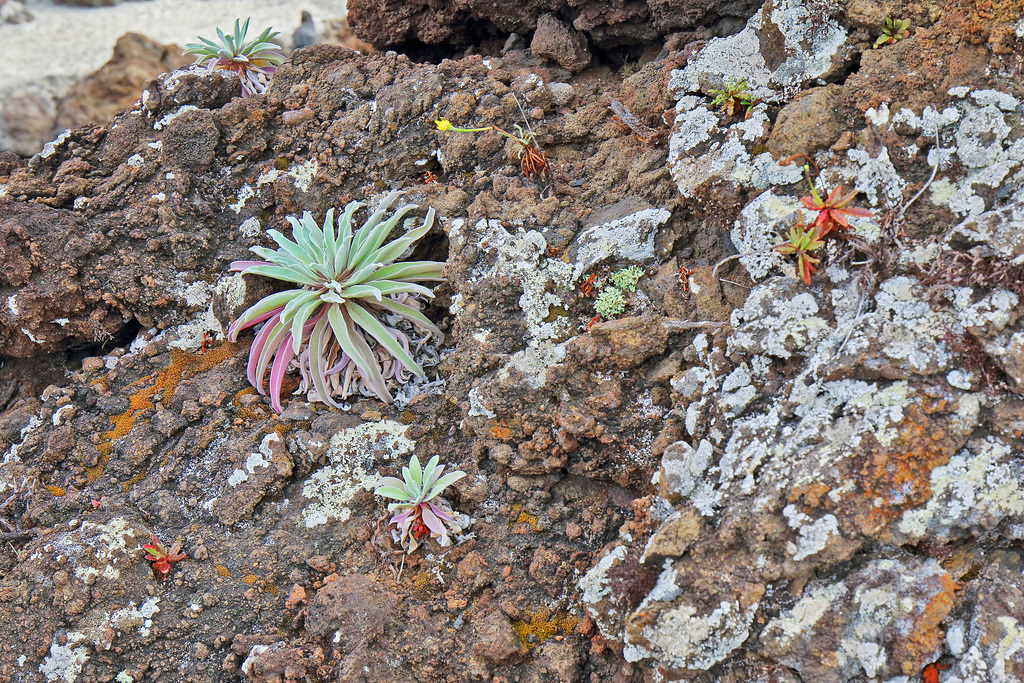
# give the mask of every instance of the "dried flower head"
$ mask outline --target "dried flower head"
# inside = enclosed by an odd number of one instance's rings
[[[236,18],[233,34],[225,35],[218,27],[217,32],[220,44],[199,36],[200,43],[188,43],[183,54],[192,54],[199,55],[194,64],[201,66],[206,65],[209,72],[216,70],[226,70],[236,73],[241,79],[243,95],[260,94],[266,90],[270,77],[284,61],[284,56],[279,52],[280,46],[270,41],[279,34],[268,27],[255,40],[245,41],[249,21],[248,17],[242,26]]]
[[[438,465],[439,456],[435,455],[428,462],[425,468],[421,468],[418,458],[413,455],[408,466],[402,468],[403,479],[392,477],[382,477],[374,494],[400,501],[388,505],[389,512],[396,512],[390,522],[398,527],[400,544],[409,552],[413,552],[420,543],[420,539],[430,536],[437,536],[442,547],[450,543],[447,527],[451,527],[454,532],[459,530],[451,511],[444,509],[439,503],[432,501],[447,487],[465,476],[463,471],[455,471],[442,476],[445,465]]]
[[[235,261],[230,270],[261,275],[301,286],[267,296],[245,311],[231,326],[227,337],[233,342],[244,328],[263,322],[250,351],[247,379],[263,394],[263,378],[273,358],[269,384],[272,406],[281,413],[280,393],[284,374],[295,356],[315,389],[315,399],[339,408],[332,395],[344,397],[364,387],[389,404],[392,399],[386,381],[407,382],[409,371],[423,378],[424,372],[411,355],[408,335],[386,321],[407,321],[430,337],[443,341],[443,333],[420,311],[423,301],[433,297],[433,292],[417,282],[442,280],[444,262],[416,261],[393,263],[430,230],[435,212],[430,208],[422,225],[385,244],[392,230],[415,205],[403,205],[386,222],[381,219],[400,193],[390,193],[359,230],[353,231],[351,218],[364,203],[348,203],[335,228],[334,209],[329,210],[321,228],[307,211],[300,220],[289,216],[293,240],[272,229],[267,232],[280,248],[251,247],[264,261]],[[329,377],[343,375],[344,383],[329,385]]]

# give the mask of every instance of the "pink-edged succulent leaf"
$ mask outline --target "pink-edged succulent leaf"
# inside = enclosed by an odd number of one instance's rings
[[[423,522],[431,532],[435,533],[443,539],[447,539],[447,531],[442,521],[434,513],[430,505],[420,507],[421,517]]]
[[[439,506],[433,503],[428,503],[426,504],[437,518],[446,522],[450,522],[454,521],[454,518]]]
[[[228,268],[229,272],[239,272],[255,266],[268,265],[273,265],[266,261],[244,260],[237,260],[230,263]]]
[[[309,353],[310,371],[313,383],[321,400],[333,407],[340,407],[332,397],[326,383],[327,373],[323,368],[325,350],[328,337],[327,329],[329,324],[326,314],[322,314],[317,321],[312,330],[308,341],[309,347]]]
[[[272,406],[276,412],[280,413],[284,410],[281,405],[280,394],[286,369],[291,360],[295,355],[292,348],[290,332],[286,332],[282,340],[275,355],[270,377],[269,390]]]

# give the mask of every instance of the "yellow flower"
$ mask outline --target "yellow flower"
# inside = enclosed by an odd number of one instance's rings
[[[447,120],[442,118],[434,121],[437,126],[437,129],[441,131],[447,131],[453,128],[452,124]]]

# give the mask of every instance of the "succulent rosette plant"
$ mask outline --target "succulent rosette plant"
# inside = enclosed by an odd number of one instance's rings
[[[152,536],[151,543],[142,546],[146,552],[145,559],[150,562],[154,577],[162,581],[168,576],[172,563],[185,559],[186,555],[181,551],[182,541],[180,536],[169,549],[165,547],[156,536]]]
[[[349,202],[335,225],[334,209],[329,210],[321,228],[307,211],[301,219],[287,218],[292,227],[292,240],[273,229],[267,232],[279,248],[251,247],[264,261],[233,261],[229,269],[292,283],[300,286],[262,298],[231,324],[227,338],[234,342],[242,329],[262,323],[251,348],[247,368],[248,381],[263,395],[265,375],[270,366],[269,391],[273,409],[282,412],[280,395],[284,375],[294,359],[311,386],[310,398],[340,408],[333,395],[344,397],[359,390],[374,394],[387,404],[393,400],[387,385],[388,381],[406,382],[410,372],[422,378],[426,373],[414,359],[408,335],[396,326],[403,322],[442,342],[445,336],[421,311],[422,301],[433,297],[433,292],[418,282],[443,280],[444,262],[412,261],[393,263],[430,230],[435,213],[430,208],[422,225],[389,242],[384,243],[403,217],[417,205],[403,205],[385,222],[384,215],[400,193],[390,193],[359,230],[352,230],[352,218],[363,203]]]
[[[256,39],[244,41],[250,21],[248,18],[242,26],[236,18],[233,34],[226,35],[218,28],[219,44],[199,36],[200,43],[188,43],[183,53],[199,55],[194,64],[205,67],[211,73],[215,70],[224,70],[236,73],[241,80],[243,95],[260,94],[266,90],[270,77],[283,62],[285,58],[279,51],[282,47],[270,41],[279,34],[268,27]]]
[[[400,543],[407,552],[412,552],[418,547],[420,540],[432,535],[437,537],[442,547],[449,545],[448,526],[454,531],[461,530],[451,512],[433,500],[446,488],[466,475],[463,471],[455,471],[441,476],[446,465],[439,465],[439,456],[435,455],[428,462],[425,468],[421,468],[418,458],[413,455],[408,466],[402,468],[403,479],[392,477],[382,477],[374,494],[399,501],[388,505],[389,512],[395,513],[390,522],[398,527]]]

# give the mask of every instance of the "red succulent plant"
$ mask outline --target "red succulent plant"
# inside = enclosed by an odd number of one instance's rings
[[[845,196],[841,196],[842,186],[837,186],[823,198],[811,184],[811,196],[805,196],[801,198],[801,203],[808,209],[819,213],[812,225],[819,227],[821,231],[819,236],[823,237],[833,230],[837,225],[847,229],[851,227],[846,216],[869,217],[875,215],[870,211],[857,207],[848,207],[857,193],[856,189]]]
[[[156,536],[151,536],[152,540],[150,544],[143,545],[143,549],[147,551],[146,559],[151,562],[151,566],[155,578],[159,580],[164,580],[169,573],[171,563],[182,560],[186,557],[185,553],[181,552],[182,538],[178,537],[170,549],[165,548]]]

